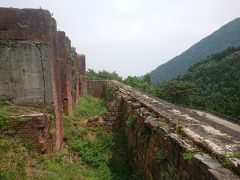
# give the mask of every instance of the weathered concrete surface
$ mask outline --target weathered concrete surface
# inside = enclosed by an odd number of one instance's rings
[[[193,112],[195,112],[199,115],[207,118],[208,119],[209,119],[228,128],[234,130],[238,132],[240,132],[240,125],[230,122],[224,119],[208,113],[197,110],[195,111]]]
[[[50,60],[49,62],[50,55],[49,44],[43,43],[33,43],[25,41],[0,41],[0,95],[4,95],[8,96],[16,103],[52,103],[52,90],[50,66]]]
[[[71,47],[71,41],[66,37],[64,32],[57,32],[56,22],[49,11],[41,9],[27,9],[5,8],[0,8],[0,91],[0,95],[6,95],[10,97],[14,103],[26,104],[30,103],[31,104],[39,103],[46,104],[54,104],[55,126],[55,150],[58,151],[62,147],[63,138],[62,107],[68,114],[72,112],[74,105],[78,100],[80,95],[81,89],[86,89],[86,85],[80,88],[80,69],[86,68],[85,64],[81,64],[85,67],[79,67],[77,54],[75,48]],[[63,101],[67,99],[67,102]]]
[[[138,91],[130,87],[115,81],[92,81],[88,83],[90,94],[98,96],[102,94],[109,100],[108,96],[112,96],[113,92],[117,92],[118,97],[109,104],[108,112],[105,116],[107,128],[113,131],[118,128],[119,121],[125,122],[125,131],[129,145],[129,149],[132,153],[132,167],[141,172],[143,179],[220,179],[240,179],[239,160],[238,158],[231,157],[234,152],[239,152],[239,134],[233,130],[211,121],[212,120],[201,116],[191,110],[173,105],[159,99]],[[224,159],[225,164],[227,161],[232,171],[224,168],[220,162]]]

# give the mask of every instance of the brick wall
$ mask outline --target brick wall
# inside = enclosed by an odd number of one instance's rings
[[[93,96],[101,98],[105,96],[105,89],[107,81],[97,80],[90,80],[88,81],[87,82],[87,90],[88,94],[92,95]]]
[[[83,72],[86,67],[82,67],[78,62],[78,56],[75,48],[71,47],[71,41],[66,36],[64,32],[57,32],[56,21],[51,15],[49,11],[40,9],[26,9],[4,8],[0,8],[0,82],[0,95],[6,95],[10,97],[14,103],[29,104],[39,103],[48,104],[54,104],[55,112],[55,130],[56,134],[55,139],[55,150],[58,151],[61,147],[63,140],[63,133],[62,110],[68,114],[72,113],[74,105],[78,101],[80,94],[80,81],[79,74],[80,68]]]
[[[58,59],[60,66],[60,72],[61,90],[62,102],[63,106],[63,110],[65,114],[72,114],[73,110],[72,98],[71,94],[70,81],[69,75],[70,76],[69,72],[67,55],[68,49],[67,51],[68,45],[68,40],[65,34],[66,33],[62,31],[58,31],[57,33],[58,45]]]
[[[87,93],[87,86],[86,71],[86,66],[85,55],[79,54],[78,57],[79,74],[79,85],[80,93],[81,95]]]
[[[25,9],[5,8],[0,8],[0,39],[3,40],[24,40],[38,42],[38,41],[43,42],[49,42],[50,37],[51,25],[51,15],[49,11],[40,9]]]
[[[31,149],[36,151],[40,153],[52,152],[52,140],[50,134],[50,121],[48,117],[44,114],[42,113],[36,113],[32,114],[15,116],[12,116],[8,122],[9,126],[14,130],[15,135],[21,139],[23,140],[23,142],[27,143]]]
[[[51,23],[51,37],[50,42],[51,54],[50,61],[51,67],[50,65],[51,71],[52,90],[53,92],[53,100],[55,111],[55,127],[56,137],[55,150],[58,151],[60,150],[63,142],[63,132],[62,107],[61,94],[60,75],[60,68],[59,70],[60,65],[58,64],[60,64],[57,57],[58,48],[57,41],[57,32],[56,23],[55,19],[52,18],[50,19]]]

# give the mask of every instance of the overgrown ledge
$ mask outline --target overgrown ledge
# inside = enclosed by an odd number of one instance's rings
[[[179,107],[143,93],[116,81],[104,81],[94,80],[88,82],[88,93],[99,97],[108,99],[110,102],[108,105],[108,112],[105,114],[106,128],[115,132],[122,128],[124,131],[128,145],[128,150],[131,155],[131,164],[137,172],[138,175],[144,179],[224,179],[239,179],[239,154],[240,148],[239,144],[240,138],[237,131],[230,128],[224,128],[224,126],[208,119],[204,114],[200,115],[194,110]]]

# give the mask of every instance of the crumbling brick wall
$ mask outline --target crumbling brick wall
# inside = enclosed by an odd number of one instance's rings
[[[3,40],[24,40],[36,42],[49,42],[50,37],[51,25],[51,15],[49,11],[40,9],[27,9],[5,8],[1,8],[0,11],[0,39]]]
[[[212,156],[215,153],[213,148],[208,147],[202,142],[205,146],[199,148],[198,144],[200,140],[195,136],[193,130],[191,136],[186,136],[179,126],[188,128],[192,122],[196,128],[197,117],[194,115],[190,117],[189,111],[184,111],[184,116],[179,116],[179,113],[184,110],[179,109],[175,106],[163,101],[159,101],[157,98],[151,97],[128,86],[115,81],[88,81],[89,94],[110,100],[108,104],[108,112],[104,115],[105,127],[113,132],[115,137],[120,133],[124,133],[125,140],[128,145],[128,159],[135,174],[137,179],[147,179],[151,180],[160,179],[167,179],[171,180],[180,179],[193,179],[197,180],[210,179],[214,179],[218,180],[227,179],[235,180],[239,179],[238,159],[234,159],[235,163],[231,164],[231,170],[225,168],[221,165],[221,161],[217,160],[218,155]],[[173,112],[175,111],[169,111],[172,107],[178,109],[178,117]],[[114,156],[121,158],[121,153]],[[201,126],[206,124],[199,122]],[[232,158],[227,159],[232,161]]]
[[[59,31],[57,32],[58,46],[58,59],[60,66],[60,72],[61,90],[62,102],[63,106],[63,110],[65,114],[72,114],[73,110],[72,98],[71,94],[70,77],[70,71],[68,65],[68,44],[70,44],[70,40],[66,37],[65,32],[61,31]]]
[[[8,119],[8,124],[13,131],[15,135],[23,140],[31,149],[36,151],[40,153],[52,152],[52,148],[51,135],[50,122],[51,120],[45,114],[41,113],[33,113],[35,114],[30,114],[15,116],[10,117],[9,121]]]
[[[105,90],[107,82],[108,81],[96,80],[90,80],[88,81],[87,82],[87,90],[88,94],[92,95],[93,96],[98,97],[100,98],[105,97],[105,92],[106,92]]]
[[[85,55],[81,54],[78,55],[78,59],[79,75],[79,87],[80,95],[82,95],[86,93],[87,93],[87,86],[86,71],[86,66]]]
[[[75,49],[71,45],[70,40],[66,37],[64,32],[57,32],[56,21],[51,15],[49,11],[41,9],[26,9],[4,8],[0,8],[0,82],[0,95],[6,95],[10,97],[14,103],[27,104],[41,103],[46,104],[54,104],[55,112],[55,130],[56,134],[55,139],[55,150],[58,151],[61,147],[63,140],[62,108],[68,114],[72,113],[74,104],[76,103],[80,95],[79,82],[80,78],[78,78],[79,72],[78,56]],[[69,58],[69,54],[72,54],[71,58]]]

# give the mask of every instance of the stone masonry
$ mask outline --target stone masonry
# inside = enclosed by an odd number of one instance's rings
[[[128,86],[115,81],[96,81],[88,81],[89,92],[98,97],[103,94],[102,98],[109,99],[108,110],[104,117],[107,130],[117,131],[122,127],[126,135],[126,140],[128,144],[128,150],[131,155],[129,160],[132,167],[139,179],[144,179],[153,180],[160,179],[205,180],[213,179],[222,180],[222,179],[235,180],[240,179],[239,172],[239,159],[226,154],[239,152],[239,146],[236,144],[238,139],[234,136],[230,137],[231,133],[229,131],[227,143],[223,130],[218,132],[219,135],[214,134],[213,128],[207,124],[205,117],[200,117],[188,110],[168,103],[156,98],[151,97]],[[222,144],[221,148],[228,147],[232,147],[232,152],[226,152],[225,157],[219,150],[217,143]],[[229,164],[229,169],[224,168],[222,164],[223,160]],[[212,131],[204,131],[201,127],[208,127]],[[194,123],[194,130],[190,125]],[[114,97],[112,92],[116,92]],[[119,125],[124,123],[123,127]]]

